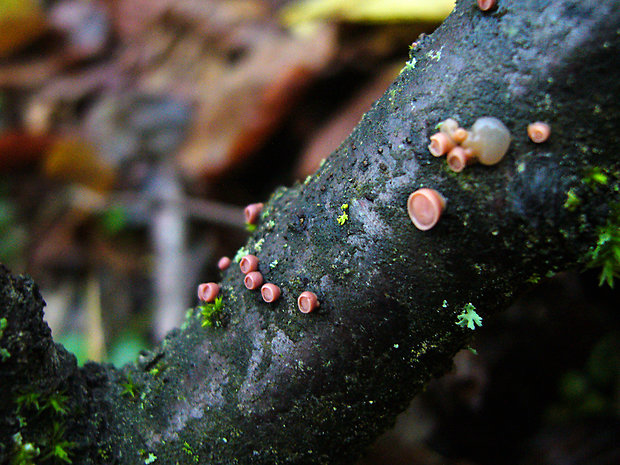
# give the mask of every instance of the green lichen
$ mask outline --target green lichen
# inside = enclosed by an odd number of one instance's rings
[[[349,205],[344,203],[341,207],[342,214],[337,218],[337,221],[339,225],[344,225],[345,223],[349,218],[347,211],[349,207]]]
[[[222,324],[222,318],[223,301],[222,296],[217,296],[213,303],[206,303],[203,305],[199,306],[200,312],[202,316],[202,321],[201,323],[202,327],[220,327]]]
[[[264,242],[264,238],[261,238],[254,244],[254,248],[256,252],[260,252],[262,248],[262,246]]]
[[[587,268],[600,268],[599,285],[602,286],[605,282],[609,287],[613,288],[614,284],[614,278],[620,277],[620,203],[614,206],[613,211],[605,225],[599,229],[598,239],[595,247],[589,254]]]
[[[475,310],[475,306],[471,303],[467,303],[463,308],[462,313],[457,316],[456,324],[462,327],[467,327],[473,331],[477,326],[482,326],[482,318]]]

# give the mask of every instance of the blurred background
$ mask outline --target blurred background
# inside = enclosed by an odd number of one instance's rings
[[[234,255],[247,237],[242,211],[245,204],[265,200],[276,187],[304,180],[342,141],[403,68],[411,45],[421,34],[431,33],[452,10],[454,0],[0,0],[0,260],[14,272],[30,274],[40,286],[46,303],[46,317],[56,340],[75,353],[79,361],[106,361],[119,366],[132,360],[183,320],[186,309],[196,304],[195,289],[199,282],[218,281],[217,258]],[[620,393],[617,291],[599,287],[595,273],[561,275],[543,282],[509,311],[478,329],[475,350],[458,354],[453,373],[433,383],[399,420],[395,429],[379,441],[363,464],[519,464],[620,464],[618,442]]]

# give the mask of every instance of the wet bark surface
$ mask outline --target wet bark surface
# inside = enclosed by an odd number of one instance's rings
[[[507,306],[513,297],[543,276],[588,263],[602,227],[617,221],[620,162],[618,155],[620,14],[620,2],[505,0],[491,13],[480,12],[474,1],[458,1],[454,12],[434,34],[417,41],[401,74],[335,153],[305,183],[277,190],[267,202],[257,228],[244,248],[259,258],[259,272],[282,289],[282,297],[274,304],[263,303],[259,292],[247,290],[236,264],[222,274],[222,323],[203,328],[201,311],[194,309],[181,329],[173,331],[158,348],[121,370],[91,363],[78,370],[72,356],[54,343],[40,315],[43,302],[30,281],[3,273],[1,317],[7,321],[0,345],[11,354],[0,366],[2,390],[7,400],[0,408],[1,458],[15,457],[29,443],[43,451],[64,440],[73,463],[349,464],[395,417],[430,379],[449,370],[454,353],[467,346],[474,332],[456,324],[457,318],[470,303],[484,319]],[[474,165],[457,174],[427,152],[428,139],[439,122],[451,116],[468,128],[481,116],[497,116],[509,129],[513,139],[507,155],[497,166]],[[413,227],[405,206],[410,193],[424,186],[438,190],[448,201],[438,225],[425,233]],[[526,135],[527,124],[538,120],[550,123],[553,135],[543,144],[533,144]],[[315,293],[321,304],[318,311],[305,315],[297,310],[296,297],[306,289]],[[46,404],[60,391],[64,397],[64,413]],[[38,406],[23,399],[28,392],[40,393]],[[39,434],[57,423],[63,434]]]

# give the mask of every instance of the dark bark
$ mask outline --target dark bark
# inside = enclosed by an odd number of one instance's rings
[[[419,41],[401,75],[318,172],[302,185],[276,191],[246,249],[257,254],[264,277],[282,288],[283,296],[276,304],[263,304],[259,294],[245,289],[238,266],[231,267],[222,277],[223,325],[203,328],[199,312],[192,312],[182,330],[174,330],[158,348],[122,370],[91,363],[77,370],[73,357],[52,343],[48,328],[41,322],[41,300],[30,281],[3,274],[1,316],[8,322],[0,343],[11,355],[0,366],[4,401],[0,410],[1,463],[30,441],[43,451],[51,448],[44,429],[62,423],[64,440],[75,463],[121,463],[204,464],[350,463],[374,437],[387,428],[428,380],[449,370],[454,353],[468,344],[473,332],[456,324],[457,317],[469,302],[483,318],[506,307],[514,296],[542,276],[590,262],[603,227],[618,232],[620,159],[618,152],[620,65],[620,1],[501,0],[497,11],[482,14],[473,0],[457,1],[457,7],[436,33]],[[431,157],[426,146],[436,124],[451,116],[468,128],[480,116],[498,116],[514,137],[506,159],[492,167],[475,165],[458,174],[448,171],[444,160]],[[436,227],[424,233],[413,227],[405,209],[408,194],[421,187],[432,187],[447,197],[447,210]],[[549,122],[553,132],[549,141],[538,146],[527,139],[526,126],[537,119]],[[296,298],[304,289],[316,292],[322,304],[318,312],[306,315],[296,309]],[[66,396],[63,414],[48,405],[58,392]],[[39,393],[39,406],[25,403],[23,395],[29,392]],[[348,220],[339,225],[342,204],[348,204]]]

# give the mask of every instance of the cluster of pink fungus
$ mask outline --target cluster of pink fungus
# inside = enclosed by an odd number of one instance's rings
[[[244,275],[244,284],[247,289],[252,290],[260,289],[261,295],[265,302],[270,303],[277,301],[281,294],[281,289],[276,285],[272,283],[264,283],[263,275],[258,270],[259,261],[255,255],[247,254],[240,259],[239,266],[241,271]],[[297,299],[299,310],[303,313],[309,313],[319,307],[319,302],[316,294],[309,291],[303,291]],[[221,287],[216,283],[210,282],[199,284],[197,292],[199,300],[209,303],[213,302],[219,293]],[[253,225],[257,223],[264,203],[254,203],[247,206],[244,210],[245,219],[247,224]],[[224,256],[219,259],[217,266],[222,271],[228,269],[231,264],[231,258]]]
[[[447,119],[439,124],[439,132],[431,136],[428,148],[433,156],[439,157],[447,154],[447,162],[450,169],[455,172],[461,172],[467,165],[477,162],[486,165],[493,165],[499,163],[507,152],[511,140],[510,133],[504,124],[495,117],[480,117],[473,125],[469,131],[459,126],[458,122],[452,118]]]
[[[446,205],[446,200],[439,192],[433,189],[425,188],[421,188],[412,193],[408,198],[407,209],[410,218],[415,226],[420,230],[425,231],[434,227],[437,223]]]

